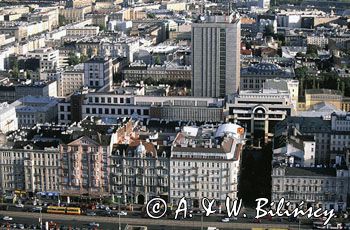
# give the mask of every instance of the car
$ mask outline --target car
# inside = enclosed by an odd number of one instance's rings
[[[121,211],[117,213],[118,215],[123,216],[127,216],[127,212],[123,211]]]
[[[96,213],[94,212],[87,212],[86,215],[89,216],[96,216]]]
[[[38,212],[42,211],[42,207],[36,206],[38,207],[35,207],[31,210],[34,212]]]
[[[20,229],[25,229],[25,228],[23,224],[19,224],[17,227]]]
[[[230,221],[230,219],[228,218],[224,218],[220,221],[223,222],[225,222],[226,223]]]
[[[232,220],[237,220],[239,219],[235,216],[233,216],[228,219]]]
[[[92,222],[88,224],[90,225],[88,226],[93,227],[99,227],[99,223],[93,222]]]
[[[24,208],[24,205],[22,204],[16,204],[15,207],[20,208]]]
[[[2,220],[8,221],[12,221],[14,219],[12,217],[6,216],[2,218],[4,219]]]

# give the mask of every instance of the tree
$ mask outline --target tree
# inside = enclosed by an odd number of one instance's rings
[[[156,15],[153,13],[149,13],[148,12],[147,17],[152,19],[156,18]]]
[[[99,30],[101,31],[105,31],[106,30],[106,26],[104,25],[99,25]]]
[[[158,54],[155,58],[154,63],[157,65],[161,65],[161,60],[159,55]]]
[[[306,54],[313,55],[311,54],[316,54],[317,56],[317,52],[318,48],[316,45],[309,44],[307,47],[307,48]]]
[[[68,22],[64,15],[59,14],[59,26],[64,26],[68,24]]]
[[[71,52],[67,55],[69,55],[68,60],[68,64],[71,65],[76,65],[80,63],[80,59],[79,58],[75,53]]]
[[[308,71],[308,67],[303,66],[303,67],[296,68],[295,70],[295,74],[297,78],[303,78],[307,77]]]
[[[268,36],[272,36],[270,37],[274,36],[275,32],[274,34],[274,30],[273,25],[268,25],[266,26],[265,27],[264,32],[264,36],[266,37]]]
[[[281,41],[281,46],[284,46],[285,44],[285,36],[283,34],[277,33],[278,34],[274,34],[273,37],[275,40]]]
[[[18,78],[19,74],[19,68],[18,61],[19,60],[15,59],[12,67],[12,71],[11,73],[12,77],[17,78]]]
[[[80,63],[83,63],[87,61],[88,60],[88,56],[87,56],[83,54],[81,54],[80,57]]]

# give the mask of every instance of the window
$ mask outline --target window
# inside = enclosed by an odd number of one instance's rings
[[[99,98],[97,97],[95,97],[95,103],[99,103]]]
[[[89,114],[90,114],[90,108],[86,108],[86,113]]]
[[[113,107],[111,110],[111,114],[115,114],[115,109]]]
[[[97,113],[102,114],[102,108],[99,108],[98,110],[99,112]]]
[[[105,114],[109,114],[109,109],[107,108],[105,108]]]
[[[60,107],[60,111],[65,111],[64,108],[65,107],[61,105]]]
[[[92,113],[95,114],[96,114],[96,108],[92,108]]]
[[[124,98],[120,98],[120,103],[124,103]]]

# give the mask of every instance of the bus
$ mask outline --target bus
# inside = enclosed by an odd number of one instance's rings
[[[80,215],[81,213],[81,209],[78,207],[68,207],[52,206],[48,206],[47,211],[47,213],[57,214],[61,214],[76,215]]]

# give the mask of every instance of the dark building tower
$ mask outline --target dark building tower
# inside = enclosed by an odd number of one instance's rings
[[[240,82],[240,20],[233,14],[229,15],[214,15],[202,16],[197,22],[192,24],[192,95],[196,97],[225,97],[225,95],[234,93],[238,91]]]

